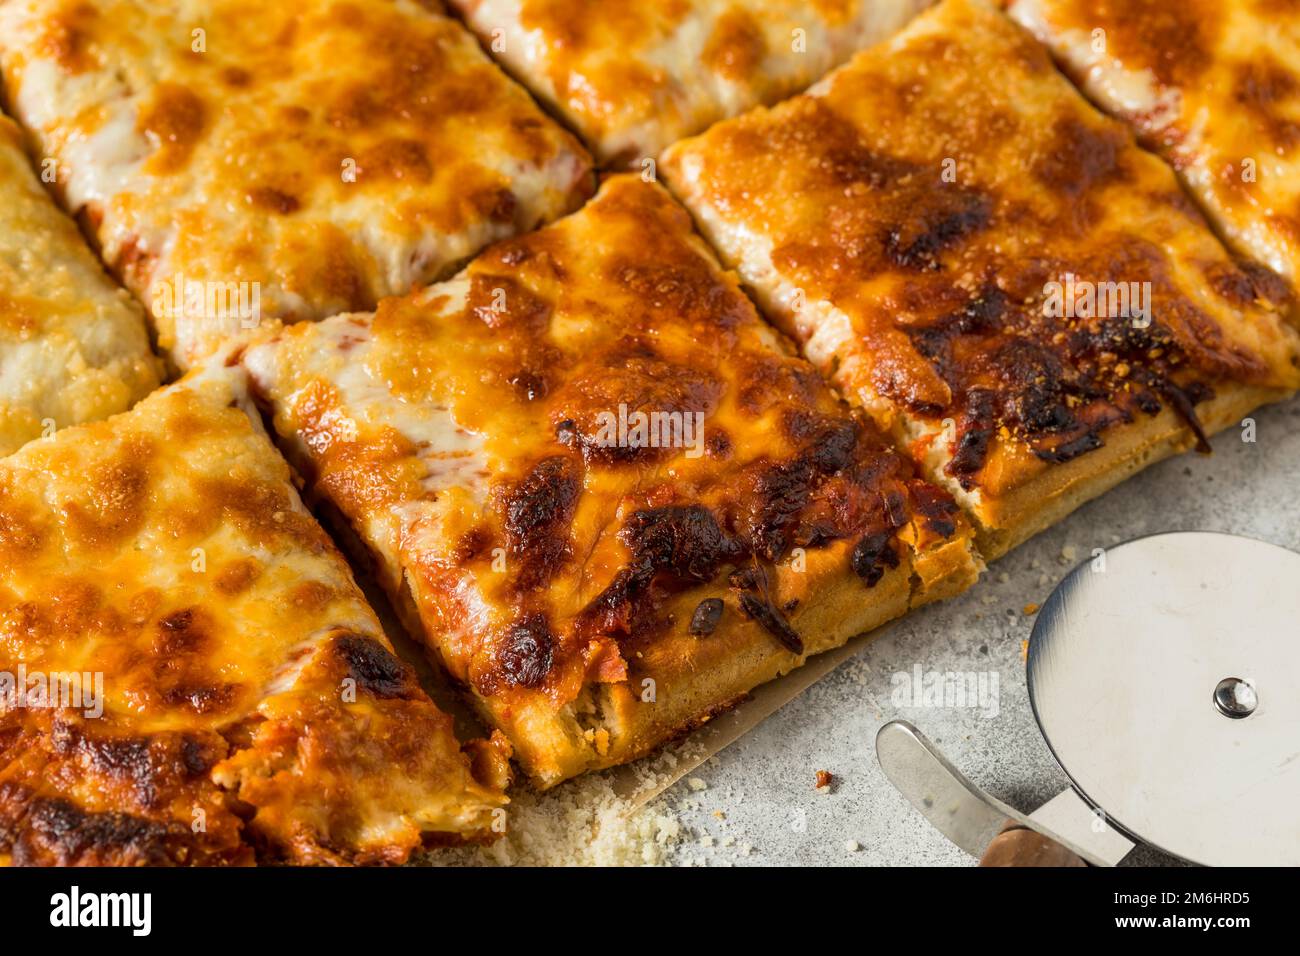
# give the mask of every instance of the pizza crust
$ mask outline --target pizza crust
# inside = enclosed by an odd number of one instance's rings
[[[142,312],[128,294],[109,279],[71,221],[57,209],[30,166],[17,126],[0,114],[0,261],[0,456],[11,453],[30,440],[51,434],[58,428],[104,418],[126,410],[158,386],[162,366],[151,352]]]
[[[1169,457],[1195,448],[1198,440],[1182,418],[1167,407],[1150,419],[1112,432],[1103,447],[1062,466],[1043,468],[1036,461],[1027,466],[1038,473],[1030,480],[1016,484],[1011,492],[1001,497],[955,495],[976,524],[976,540],[980,553],[991,562],[1147,467]],[[1292,391],[1244,386],[1227,386],[1218,396],[1198,406],[1198,417],[1207,436],[1238,425],[1253,409],[1291,397]]]

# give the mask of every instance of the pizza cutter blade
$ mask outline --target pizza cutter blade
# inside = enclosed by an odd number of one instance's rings
[[[986,857],[1004,827],[1047,837],[1093,863],[1114,864],[1128,851],[1127,836],[1187,861],[1207,865],[1297,865],[1300,861],[1300,641],[1292,635],[1300,618],[1300,554],[1255,540],[1217,533],[1185,532],[1150,536],[1099,552],[1065,578],[1040,611],[1030,642],[1027,673],[1031,705],[1046,741],[1074,787],[1025,818],[969,783],[911,726],[897,720],[880,729],[877,756],[890,779],[936,826],[969,851]],[[976,839],[955,825],[975,813],[974,800],[986,807]],[[937,814],[933,791],[952,797]]]
[[[1070,573],[1045,604],[1033,630],[1028,657],[1028,688],[1034,713],[1051,750],[1080,793],[1120,829],[1176,857],[1206,865],[1300,865],[1300,578],[1300,554],[1262,542],[1226,534],[1187,532],[1148,536],[1102,552]]]

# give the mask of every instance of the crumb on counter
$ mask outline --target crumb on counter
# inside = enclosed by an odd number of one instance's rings
[[[830,792],[831,788],[835,781],[834,774],[827,770],[817,770],[815,780],[815,789],[821,792],[826,793]]]

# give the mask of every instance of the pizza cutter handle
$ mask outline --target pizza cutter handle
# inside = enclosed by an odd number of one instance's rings
[[[1074,790],[1070,787],[1027,816],[992,796],[963,775],[916,727],[904,720],[888,720],[876,734],[876,758],[885,775],[916,810],[951,841],[986,866],[1114,866],[1134,845],[1104,825]]]
[[[989,844],[978,865],[982,867],[1083,867],[1087,864],[1076,854],[1061,844],[1040,833],[1013,820],[1008,820],[1007,824]]]

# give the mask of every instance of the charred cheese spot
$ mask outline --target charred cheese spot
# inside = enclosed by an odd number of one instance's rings
[[[725,609],[724,602],[718,598],[708,598],[700,602],[693,613],[689,628],[690,634],[702,637],[712,634],[721,619]]]
[[[174,657],[181,654],[201,652],[203,644],[211,638],[206,632],[210,626],[202,620],[203,614],[201,609],[189,608],[170,613],[158,622],[154,648],[155,653],[164,659]]]
[[[69,533],[81,546],[93,549],[104,549],[120,545],[125,538],[141,526],[147,518],[150,478],[149,462],[154,452],[153,442],[141,437],[133,437],[119,458],[93,468],[86,479],[91,493],[81,501],[69,500],[62,507]]]
[[[488,327],[494,329],[513,327],[525,334],[539,335],[549,327],[552,310],[551,304],[528,289],[525,285],[510,277],[476,273],[471,280],[467,309]],[[522,245],[513,248],[523,249]]]
[[[335,637],[332,647],[347,669],[347,675],[355,681],[360,689],[380,699],[417,697],[418,693],[409,669],[386,648],[372,638],[362,635],[349,634]]]
[[[318,224],[314,229],[313,257],[295,260],[294,270],[286,282],[287,291],[306,296],[316,295],[331,303],[337,303],[340,311],[352,311],[367,307],[376,298],[375,284],[377,280],[372,278],[368,255],[357,247],[352,238],[343,230],[329,224]]]
[[[207,107],[203,100],[192,90],[176,84],[160,84],[155,90],[151,102],[143,109],[138,122],[138,130],[148,137],[155,150],[148,163],[148,170],[157,175],[167,175],[175,172],[186,165],[205,130]]]
[[[555,639],[544,615],[532,614],[512,624],[505,632],[496,667],[502,681],[509,687],[539,688],[546,679],[553,664]]]
[[[723,14],[714,28],[704,51],[704,59],[716,73],[733,81],[743,81],[752,75],[761,63],[766,52],[766,43],[761,29],[748,12],[738,7],[732,7]]]
[[[646,307],[659,313],[670,314],[682,321],[713,327],[724,334],[745,316],[749,307],[739,292],[719,283],[716,276],[710,274],[706,263],[695,256],[684,257],[679,250],[662,250],[677,258],[676,262],[665,262],[652,255],[636,262],[623,262],[616,259],[611,263],[610,275],[614,282],[626,289]]]
[[[164,792],[177,781],[197,777],[206,766],[198,771],[193,769],[198,761],[214,762],[225,754],[218,741],[196,741],[171,733],[148,736],[118,736],[65,723],[55,723],[49,737],[49,747],[53,754],[76,763],[84,773],[95,779],[108,779],[129,798],[128,805],[141,812],[160,809],[164,804]]]
[[[39,52],[53,61],[62,69],[70,73],[81,73],[92,69],[98,65],[98,59],[89,51],[89,41],[97,26],[98,10],[88,2],[67,5],[46,20],[36,41]]]
[[[1043,185],[1064,198],[1063,209],[1076,211],[1069,224],[1080,231],[1093,225],[1101,218],[1102,212],[1089,207],[1108,185],[1126,180],[1124,161],[1125,150],[1132,148],[1131,140],[1122,129],[1112,124],[1096,126],[1087,123],[1077,116],[1063,116],[1055,122],[1049,141],[1051,145],[1034,166],[1034,173]]]
[[[432,176],[432,167],[426,149],[422,143],[409,140],[387,140],[362,153],[358,161],[358,172],[361,176],[392,180],[406,180],[418,183],[428,183]]]
[[[250,558],[233,561],[218,569],[214,577],[214,586],[224,594],[237,594],[243,592],[253,584],[262,572],[262,567],[256,560]]]
[[[1195,83],[1208,68],[1223,22],[1221,5],[1212,0],[1193,0],[1185,3],[1169,4],[1154,2],[1127,3],[1120,0],[1107,0],[1097,3],[1086,0],[1069,0],[1073,8],[1071,19],[1088,23],[1091,28],[1104,30],[1108,46],[1113,44],[1113,54],[1122,60],[1147,63],[1161,83],[1171,86]]]
[[[952,498],[935,487],[923,481],[915,480],[908,482],[909,499],[931,533],[942,539],[951,538],[956,531],[959,508]]]
[[[850,123],[816,99],[803,99],[791,104],[792,120],[765,128],[761,142],[743,125],[724,130],[720,135],[730,138],[729,148],[744,153],[759,149],[806,163],[810,181],[804,187],[835,196],[822,236],[781,243],[772,253],[773,264],[810,279],[819,287],[856,276],[865,277],[894,265],[917,270],[937,269],[936,255],[988,226],[991,200],[963,184],[945,185],[937,171],[870,148]]]
[[[317,524],[307,515],[292,506],[288,487],[233,469],[230,473],[214,478],[205,477],[195,480],[202,507],[211,520],[230,523],[257,545],[266,546],[290,541],[310,553],[318,553],[330,547],[328,540]]]
[[[1284,66],[1270,57],[1237,65],[1237,77],[1233,92],[1236,102],[1242,105],[1266,131],[1267,137],[1277,149],[1289,152],[1300,149],[1300,121],[1280,114],[1281,107],[1300,98],[1300,81],[1293,66]]]
[[[288,215],[298,210],[301,204],[298,199],[291,194],[272,187],[256,187],[250,190],[247,196],[248,202],[256,208],[281,215]]]
[[[899,563],[898,554],[891,542],[891,536],[883,533],[875,533],[863,537],[855,547],[851,556],[851,565],[855,573],[870,587],[880,582],[886,570],[898,567]]]
[[[833,475],[853,466],[857,459],[858,428],[852,420],[822,418],[799,411],[786,416],[786,428],[802,452],[783,462],[750,469],[746,477],[750,494],[743,497],[744,507],[737,516],[747,551],[771,561],[782,559],[796,543],[795,534],[817,488]],[[841,537],[847,528],[823,528],[819,538]]]
[[[655,618],[655,587],[667,585],[671,588],[711,581],[723,566],[741,559],[744,553],[742,546],[725,534],[714,515],[701,505],[659,507],[634,513],[619,531],[619,537],[632,553],[632,561],[616,574],[608,586],[579,613],[579,631],[643,637],[663,624]]]
[[[714,413],[722,388],[717,378],[696,368],[665,361],[643,342],[621,339],[609,352],[574,370],[567,382],[552,396],[550,417],[559,439],[579,451],[587,462],[608,464],[649,461],[679,455],[687,418],[693,423]],[[661,441],[661,423],[668,423],[668,441]]]
[[[783,614],[764,598],[746,593],[740,595],[740,608],[745,615],[759,624],[773,636],[788,651],[795,654],[802,654],[804,650],[803,640],[790,624]]]
[[[630,547],[638,571],[665,571],[679,581],[710,581],[722,565],[739,557],[739,548],[724,534],[712,512],[700,506],[668,506],[635,512],[619,532],[620,538]]]
[[[0,554],[10,566],[18,567],[24,559],[30,560],[42,546],[44,537],[36,516],[19,501],[9,485],[10,476],[0,473]]]
[[[67,800],[57,799],[34,799],[28,809],[22,836],[11,845],[15,865],[56,865],[61,866],[94,864],[172,865],[181,862],[179,848],[183,841],[184,829],[179,824],[167,825],[114,811],[91,813],[82,810]]]
[[[509,551],[523,566],[518,575],[519,586],[525,590],[533,590],[547,584],[557,568],[570,554],[570,528],[581,486],[580,472],[569,457],[555,456],[541,460],[503,496],[503,520]]]
[[[323,582],[319,581],[303,581],[294,585],[288,592],[288,602],[295,608],[313,612],[318,612],[324,609],[335,599],[339,596],[336,590]]]
[[[253,80],[252,74],[247,70],[240,67],[230,66],[222,69],[220,74],[224,82],[233,87],[239,88],[248,86]]]

